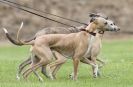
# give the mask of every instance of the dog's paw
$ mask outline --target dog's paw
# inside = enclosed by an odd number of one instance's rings
[[[53,79],[56,79],[56,77],[57,76],[53,75]]]
[[[75,81],[77,80],[77,77],[74,78],[74,74],[72,72],[70,75],[69,73],[69,78]]]
[[[94,68],[93,77],[96,78],[97,78],[99,69],[98,70],[98,65],[96,64]]]
[[[69,73],[69,78],[72,79],[74,78],[74,74],[72,72],[70,75]]]
[[[94,78],[97,78],[98,76],[95,72],[93,75]]]
[[[41,82],[43,82],[45,81],[41,78],[39,78],[40,83]]]
[[[16,79],[19,80],[20,80],[20,78],[17,74]]]
[[[101,72],[99,70],[97,74],[98,76],[99,78],[101,76]]]
[[[52,74],[53,73],[49,73],[48,78],[49,76],[50,80],[54,80],[54,78]]]

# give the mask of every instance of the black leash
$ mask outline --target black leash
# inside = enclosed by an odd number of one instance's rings
[[[56,20],[54,20],[50,18],[44,16],[36,13],[22,8],[15,5],[9,4],[8,2],[0,1],[2,3],[7,4],[12,7],[17,8],[24,11],[35,15],[49,20],[59,23],[63,25],[64,25],[75,28],[77,27],[71,25],[60,22]]]
[[[20,4],[7,0],[3,0],[3,1],[11,3],[16,5],[30,9],[35,11],[47,14],[60,18],[74,22],[85,25],[89,25],[85,23],[84,23],[74,20],[66,18],[53,14],[46,12],[36,9],[26,6],[24,6]]]

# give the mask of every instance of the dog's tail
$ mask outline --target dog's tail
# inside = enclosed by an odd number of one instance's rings
[[[3,28],[4,32],[5,32],[6,36],[10,42],[11,42],[16,45],[21,46],[21,44],[17,41],[12,38],[9,34],[7,30],[8,29]]]
[[[17,40],[14,40],[9,34],[6,28],[3,28],[4,32],[5,32],[6,36],[10,42],[14,44],[19,46],[26,45],[33,45],[34,43],[35,36],[33,39],[26,41],[21,41],[19,38],[20,30],[21,30],[23,26],[23,22],[22,22],[17,34]]]

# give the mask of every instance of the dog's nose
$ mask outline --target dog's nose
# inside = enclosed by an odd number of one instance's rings
[[[114,31],[119,31],[121,29],[119,28],[114,28]]]
[[[114,32],[115,31],[118,29],[114,28]]]
[[[120,29],[121,28],[118,28],[118,32]]]

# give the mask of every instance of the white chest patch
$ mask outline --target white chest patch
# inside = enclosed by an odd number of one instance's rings
[[[90,53],[93,42],[94,42],[95,36],[91,35],[89,39],[88,37],[88,48],[84,56],[85,57],[90,57]]]

